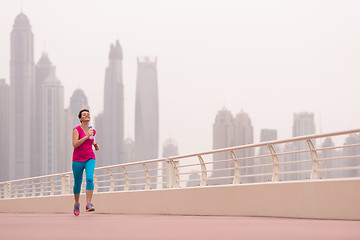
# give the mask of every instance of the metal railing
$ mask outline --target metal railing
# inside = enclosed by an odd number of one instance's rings
[[[129,191],[187,187],[217,185],[240,184],[249,184],[262,182],[299,181],[318,179],[360,177],[360,129],[346,131],[298,137],[285,140],[279,140],[233,147],[204,152],[158,159],[95,168],[94,178],[95,192]],[[72,194],[73,178],[72,171],[63,173],[9,181],[0,183],[0,199]],[[320,143],[326,138],[338,138],[342,141],[349,136],[355,139],[351,144],[344,144],[337,146],[333,144],[326,146]],[[83,181],[82,192],[84,191],[86,181]]]

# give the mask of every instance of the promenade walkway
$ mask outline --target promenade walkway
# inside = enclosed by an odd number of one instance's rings
[[[8,213],[0,213],[0,240],[24,239],[51,240],[60,239],[65,240],[70,239],[83,240],[96,239],[107,240],[111,239],[142,240],[152,239],[157,240],[183,240],[187,239],[206,240],[226,240],[235,239],[250,240],[254,239],[269,240],[308,240],[312,239],[321,240],[360,240],[360,221],[319,220],[305,219],[246,217],[200,216],[151,215],[128,215],[100,214],[96,213],[82,213],[78,218],[70,214]]]

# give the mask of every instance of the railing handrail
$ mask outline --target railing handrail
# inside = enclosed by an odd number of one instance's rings
[[[200,185],[205,186],[209,180],[225,178],[225,177],[209,177],[208,173],[222,170],[226,171],[230,171],[234,170],[234,175],[226,178],[234,178],[233,184],[240,184],[240,178],[252,176],[271,175],[265,172],[253,174],[246,174],[240,175],[240,169],[250,169],[260,167],[271,167],[271,163],[248,165],[244,167],[239,165],[239,160],[248,161],[268,157],[273,159],[273,177],[272,181],[279,181],[279,174],[311,172],[311,179],[319,178],[319,170],[320,172],[319,161],[324,160],[317,157],[317,151],[339,148],[346,148],[347,145],[325,148],[321,147],[317,148],[314,145],[312,140],[316,139],[356,133],[360,133],[360,129],[352,129],[354,130],[341,131],[322,134],[317,134],[295,137],[283,140],[277,140],[218,149],[202,152],[173,156],[166,158],[161,158],[99,167],[95,168],[95,172],[103,170],[106,170],[110,173],[94,177],[105,177],[110,176],[110,180],[99,181],[99,183],[110,181],[112,192],[114,188],[114,182],[120,179],[114,179],[113,175],[120,175],[116,173],[111,173],[111,169],[116,168],[122,168],[124,172],[125,178],[126,186],[125,190],[129,190],[130,183],[129,180],[143,179],[147,182],[145,184],[145,189],[149,189],[149,186],[155,184],[149,180],[165,176],[162,174],[151,175],[150,172],[155,172],[163,170],[167,170],[167,174],[172,174],[171,184],[167,181],[167,187],[178,187],[180,182],[184,182],[184,180],[180,180],[180,176],[191,174],[179,172],[179,168],[197,166],[201,167],[200,174]],[[25,186],[19,191],[23,191],[23,196],[31,192],[33,197],[37,191],[34,185],[43,183],[41,179],[49,178],[52,185],[56,182],[60,182],[64,185],[62,189],[62,194],[69,193],[70,178],[72,171],[61,173],[0,182],[1,191],[6,191],[7,197],[11,188],[11,184],[15,184],[14,188],[16,192],[12,195],[18,196],[18,188],[17,184],[21,183]],[[298,142],[299,141],[306,141],[309,148],[305,150],[293,150],[289,152],[277,152],[273,146],[281,144]],[[252,149],[265,146],[270,149],[271,154],[240,157],[236,157],[235,153],[237,150]],[[290,162],[279,162],[277,158],[282,155],[297,154],[301,153],[309,152],[311,155],[311,160],[300,159]],[[312,170],[301,169],[294,171],[285,171],[279,172],[279,165],[289,164],[312,163]],[[226,152],[232,155],[232,159],[224,159],[205,162],[202,157],[206,155],[221,153]],[[207,164],[220,164],[221,162],[225,163],[229,163],[233,162],[234,168],[227,168],[212,170],[207,170]],[[181,159],[188,159],[196,156],[198,162],[195,164],[181,165],[177,166],[177,162]],[[149,168],[147,164],[159,163],[164,161],[170,169],[164,168]],[[128,171],[127,168],[131,166],[142,166],[143,171]],[[146,176],[140,177],[129,177],[128,174],[136,173],[145,172]],[[33,189],[29,190],[24,187],[32,185]],[[339,157],[338,155],[337,159],[346,159],[346,156]],[[62,177],[59,181],[53,181],[57,177]],[[25,185],[25,181],[30,181],[32,184]],[[353,144],[353,147],[360,147],[360,144]],[[130,184],[132,186],[144,184],[143,183]],[[356,155],[350,158],[358,158]],[[356,170],[358,168],[347,168]],[[35,183],[36,180],[40,180],[40,182]],[[54,192],[54,186],[52,187],[52,192]],[[43,185],[40,190],[43,191]]]
[[[205,152],[190,154],[174,156],[169,157],[168,159],[174,159],[172,160],[184,158],[195,157],[199,155],[206,155],[230,151],[239,150],[250,148],[260,147],[264,146],[282,144],[291,142],[295,142],[309,139],[322,138],[333,136],[343,135],[360,132],[360,129],[353,129],[355,130],[342,131],[324,134],[320,134],[308,135],[290,138],[291,139],[281,140],[277,140],[258,143],[254,144],[250,144],[244,145],[225,148],[217,149]]]
[[[95,168],[95,170],[101,170],[111,168],[132,166],[147,163],[151,163],[163,161],[170,159],[174,160],[184,158],[195,157],[201,155],[206,155],[230,151],[239,150],[250,148],[260,147],[264,146],[282,144],[292,142],[300,141],[310,139],[323,138],[333,136],[344,135],[349,134],[356,133],[360,132],[360,129],[352,129],[354,130],[340,131],[329,133],[308,135],[290,138],[291,139],[268,141],[254,144],[250,144],[225,148],[217,149],[205,152],[194,153],[190,154],[171,156],[167,158],[163,158],[147,160],[135,162],[118,164],[106,166]],[[12,180],[0,182],[0,184],[6,183],[17,182],[39,179],[43,178],[60,176],[65,175],[72,174],[72,172],[67,172],[63,173],[60,173],[48,175]]]

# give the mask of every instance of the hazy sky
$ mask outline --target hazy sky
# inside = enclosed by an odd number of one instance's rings
[[[125,98],[125,137],[134,137],[136,66],[136,56],[157,56],[160,111],[160,147],[170,135],[178,142],[180,154],[212,150],[212,129],[217,111],[225,106],[235,114],[242,109],[250,115],[254,128],[255,142],[259,141],[260,129],[265,128],[278,129],[279,140],[292,137],[293,112],[308,111],[315,113],[317,132],[326,132],[360,128],[359,90],[360,80],[360,1],[316,1],[292,0],[276,1],[184,0],[180,1],[166,0],[130,0],[126,1],[114,0],[97,1],[85,0],[0,0],[0,78],[5,78],[9,84],[10,34],[14,20],[21,10],[29,17],[35,40],[35,63],[39,59],[44,48],[57,69],[57,75],[65,88],[65,106],[68,107],[70,97],[78,86],[84,90],[88,98],[93,117],[103,109],[103,93],[105,69],[108,63],[109,45],[119,39],[123,49],[124,57],[123,61]]]

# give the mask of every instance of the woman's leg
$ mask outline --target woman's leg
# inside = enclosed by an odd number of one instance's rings
[[[82,180],[83,175],[83,171],[85,167],[85,162],[79,162],[73,161],[72,167],[74,178],[74,184],[73,191],[76,205],[77,203],[78,205],[81,190]]]
[[[91,203],[93,194],[94,187],[94,183],[93,179],[94,173],[96,159],[89,159],[86,163],[85,167],[86,175],[86,195],[87,203]]]

